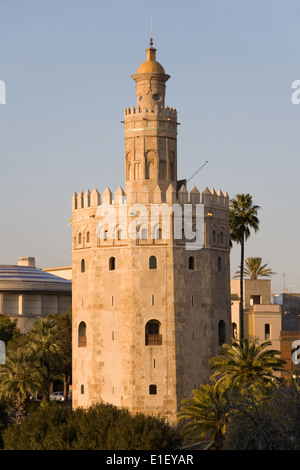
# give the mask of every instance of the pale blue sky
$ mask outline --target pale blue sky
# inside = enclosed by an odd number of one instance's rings
[[[71,198],[74,191],[97,188],[101,193],[108,185],[113,192],[120,185],[124,187],[124,149],[122,120],[124,108],[135,105],[135,88],[131,76],[145,59],[145,50],[148,46],[151,15],[153,19],[153,36],[158,60],[172,77],[167,84],[167,105],[177,107],[179,120],[178,149],[179,178],[188,178],[208,159],[208,164],[191,180],[189,190],[195,184],[201,192],[205,187],[226,190],[232,198],[237,192],[252,193],[254,202],[260,206],[261,228],[247,241],[246,256],[261,256],[278,274],[271,279],[274,292],[282,292],[284,271],[286,288],[300,292],[299,217],[299,192],[300,107],[291,103],[291,83],[300,78],[300,2],[291,0],[280,1],[272,0],[155,0],[150,2],[110,0],[0,0],[0,80],[5,81],[7,89],[7,105],[0,105],[0,185],[1,234],[0,263],[15,264],[19,256],[35,256],[39,267],[71,264],[71,227],[66,224],[71,215]],[[231,255],[232,273],[239,265],[239,249],[235,247]]]

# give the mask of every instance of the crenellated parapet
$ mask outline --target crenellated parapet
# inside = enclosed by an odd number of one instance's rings
[[[169,205],[178,203],[182,205],[189,204],[202,204],[207,207],[219,209],[229,209],[229,197],[226,191],[224,194],[220,189],[216,192],[214,188],[210,190],[206,187],[201,194],[195,185],[189,192],[183,184],[178,192],[172,183],[171,183],[166,191],[162,191],[161,187],[157,184],[151,196],[146,185],[145,185],[139,193],[134,191],[126,194],[120,185],[114,193],[107,187],[101,195],[94,187],[91,193],[88,189],[84,192],[74,193],[72,199],[72,210],[80,210],[90,208],[96,208],[101,204],[106,205],[137,204],[160,204],[165,203]]]
[[[154,107],[149,108],[145,107],[134,107],[134,106],[126,108],[124,111],[124,115],[126,119],[126,117],[134,116],[140,114],[155,114],[160,115],[164,117],[172,117],[177,118],[177,111],[175,108],[171,107],[164,107],[157,105]]]

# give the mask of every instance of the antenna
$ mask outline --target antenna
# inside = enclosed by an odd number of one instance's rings
[[[152,31],[152,17],[151,15],[150,22],[150,46],[154,45],[153,44]]]
[[[285,283],[286,273],[283,272],[282,274],[284,282],[283,280],[283,293],[285,293]]]
[[[202,168],[209,162],[207,161],[205,161],[205,162],[191,177],[187,180],[187,184]]]

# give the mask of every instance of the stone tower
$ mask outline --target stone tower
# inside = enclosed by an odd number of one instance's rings
[[[210,375],[208,362],[222,343],[231,338],[230,309],[229,239],[228,195],[205,188],[201,194],[195,187],[188,193],[184,180],[177,182],[177,110],[165,106],[166,81],[170,78],[156,59],[156,52],[151,39],[145,62],[141,64],[133,78],[136,83],[137,106],[126,109],[124,115],[125,155],[125,191],[119,186],[114,194],[107,187],[101,195],[97,190],[74,193],[72,205],[73,347],[73,407],[86,407],[101,401],[127,408],[131,411],[165,415],[170,425],[176,425],[176,417],[182,399],[190,396],[192,389],[207,381]]]

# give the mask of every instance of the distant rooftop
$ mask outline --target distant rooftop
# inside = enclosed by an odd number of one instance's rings
[[[31,257],[27,258],[23,257],[18,259],[18,265],[0,265],[0,288],[5,289],[5,284],[10,285],[10,289],[15,284],[19,286],[21,283],[25,287],[27,283],[36,284],[43,284],[44,287],[52,285],[60,285],[62,289],[64,285],[67,288],[72,285],[71,281],[35,267],[35,258]]]

